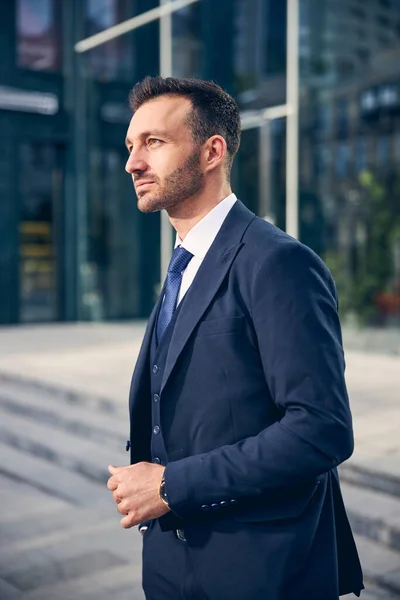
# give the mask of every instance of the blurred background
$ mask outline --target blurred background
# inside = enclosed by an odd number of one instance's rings
[[[0,180],[1,190],[0,223],[0,324],[87,320],[95,321],[143,318],[150,313],[160,278],[160,215],[142,216],[136,209],[130,177],[123,171],[126,158],[124,138],[130,115],[127,99],[134,82],[160,70],[159,21],[152,22],[84,53],[75,53],[74,46],[78,41],[158,6],[158,0],[10,0],[2,3],[0,85]],[[299,58],[299,155],[297,179],[298,236],[329,264],[338,285],[343,323],[362,328],[400,328],[400,4],[398,0],[299,0],[298,54]],[[287,3],[268,0],[200,0],[172,14],[172,74],[213,79],[236,97],[243,114],[243,138],[233,175],[234,190],[252,211],[286,229],[286,120],[285,115],[287,55]],[[265,108],[284,107],[269,120],[262,117]]]
[[[170,16],[150,13],[146,23],[121,35],[121,23],[169,4],[169,0],[0,0],[0,392],[0,598],[36,600],[131,599],[140,598],[140,534],[122,531],[105,483],[108,463],[126,464],[125,441],[128,430],[127,400],[130,378],[148,316],[155,301],[172,246],[172,230],[160,214],[142,215],[137,209],[131,178],[124,171],[127,154],[124,141],[130,118],[128,95],[134,84],[148,74],[213,79],[238,100],[242,116],[242,144],[232,174],[234,192],[252,211],[287,231],[315,250],[329,266],[337,284],[347,363],[347,380],[354,419],[356,452],[341,469],[343,492],[365,571],[367,587],[363,600],[395,600],[400,594],[400,0],[179,0]],[[116,26],[108,41],[91,37]]]

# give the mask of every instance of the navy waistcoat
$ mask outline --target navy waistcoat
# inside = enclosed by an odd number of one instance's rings
[[[150,374],[151,402],[151,426],[152,430],[151,439],[151,452],[152,462],[158,464],[166,465],[168,461],[167,450],[165,446],[161,424],[160,399],[160,390],[162,381],[169,348],[176,320],[177,320],[184,299],[182,299],[175,312],[158,346],[156,333],[157,327],[155,324],[152,335],[150,354]]]

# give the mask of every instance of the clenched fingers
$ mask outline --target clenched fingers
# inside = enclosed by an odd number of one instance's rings
[[[108,468],[108,469],[111,474],[111,476],[108,481],[107,485],[108,489],[112,491],[116,490],[119,484],[122,480],[123,474],[126,470],[129,467],[116,467],[112,465],[111,464]]]
[[[110,477],[107,483],[107,488],[112,491],[115,491],[117,488],[119,483],[116,477],[115,476],[111,476],[113,477]]]
[[[122,500],[122,495],[118,488],[117,486],[117,488],[114,492],[113,490],[112,496],[116,504],[120,504]]]
[[[130,513],[122,519],[121,520],[121,525],[124,529],[128,529],[134,526],[139,524],[140,520],[139,520],[135,517],[134,513]]]
[[[121,502],[117,504],[117,508],[118,512],[122,515],[128,515],[129,513],[128,509],[126,508],[126,504],[123,502]]]

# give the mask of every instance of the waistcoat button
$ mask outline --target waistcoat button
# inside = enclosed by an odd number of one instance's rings
[[[160,368],[156,365],[154,365],[153,368],[153,373],[156,374],[158,373],[159,369]]]

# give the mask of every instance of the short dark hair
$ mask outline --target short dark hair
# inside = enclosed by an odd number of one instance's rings
[[[133,87],[129,99],[130,107],[134,112],[145,103],[151,100],[164,95],[183,96],[190,100],[193,108],[188,118],[188,124],[195,142],[201,144],[214,135],[220,135],[226,140],[229,165],[229,170],[239,147],[241,130],[240,113],[236,101],[218,85],[210,81],[187,78],[163,78],[159,76],[153,77],[148,76]]]

